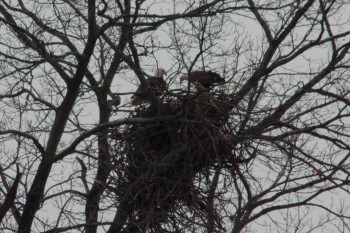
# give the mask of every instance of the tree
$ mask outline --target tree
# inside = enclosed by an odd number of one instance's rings
[[[233,232],[253,232],[258,228],[268,232],[291,232],[350,231],[348,205],[345,201],[349,194],[349,87],[348,74],[350,35],[346,14],[350,4],[340,1],[313,0],[275,1],[163,1],[97,0],[16,1],[0,0],[0,48],[1,168],[0,230],[8,232]],[[168,89],[158,97],[150,87],[145,88],[148,98],[140,106],[130,106],[130,97],[137,88],[134,83],[146,85],[152,69],[166,65]],[[226,79],[225,85],[203,88],[191,85],[191,70],[213,70]],[[189,84],[178,86],[181,73],[189,73]]]

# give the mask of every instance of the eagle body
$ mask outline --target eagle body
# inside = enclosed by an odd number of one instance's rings
[[[218,74],[214,72],[210,71],[192,71],[194,72],[190,72],[189,75],[185,75],[181,76],[180,81],[181,84],[184,80],[188,80],[191,83],[196,84],[200,84],[201,87],[207,89],[215,85],[216,84],[220,84],[225,83],[225,79],[223,78]]]
[[[157,96],[159,96],[163,94],[167,87],[167,84],[163,78],[164,75],[166,75],[166,71],[162,68],[158,68],[160,69],[157,69],[153,77],[151,77],[146,80],[146,84],[141,83],[137,90],[134,94],[131,99],[131,104],[134,105],[139,105],[143,102],[149,99],[149,94],[147,91],[147,86],[150,88],[153,93]]]

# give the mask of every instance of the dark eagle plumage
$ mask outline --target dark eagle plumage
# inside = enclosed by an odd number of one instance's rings
[[[167,85],[163,77],[163,76],[167,74],[166,70],[162,68],[158,68],[155,73],[153,77],[149,77],[146,81],[147,84],[153,93],[157,96],[159,96],[163,94],[167,87]],[[146,85],[141,83],[137,90],[134,94],[131,99],[131,104],[134,105],[139,105],[144,101],[148,100],[148,94],[146,90]]]
[[[192,71],[194,72],[190,72],[189,75],[185,75],[181,76],[180,81],[181,84],[184,80],[188,80],[192,83],[196,85],[196,84],[201,86],[201,88],[205,88],[206,89],[210,88],[216,84],[221,84],[225,83],[225,79],[223,78],[218,74],[214,72],[210,71]]]

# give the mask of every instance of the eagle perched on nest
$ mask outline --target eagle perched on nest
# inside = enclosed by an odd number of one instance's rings
[[[163,77],[163,76],[167,74],[166,70],[162,68],[158,68],[155,73],[153,77],[149,77],[146,81],[146,85],[141,83],[137,90],[131,98],[131,104],[134,105],[140,105],[144,100],[145,102],[148,98],[148,94],[146,90],[147,85],[155,95],[158,96],[162,95],[163,93],[166,89],[167,85]]]
[[[220,84],[225,83],[225,79],[223,78],[218,74],[214,72],[210,71],[192,71],[194,72],[190,72],[188,76],[187,74],[181,76],[180,79],[180,84],[185,80],[190,80],[188,81],[194,84],[201,89],[208,89],[216,84]]]

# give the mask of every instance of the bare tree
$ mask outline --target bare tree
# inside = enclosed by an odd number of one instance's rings
[[[0,206],[1,232],[233,232],[295,232],[350,232],[349,187],[349,67],[350,31],[347,12],[350,6],[346,1],[310,0],[276,1],[160,1],[64,0],[46,1],[0,0],[0,140],[0,173],[1,183]],[[167,69],[167,90],[157,93],[147,80],[160,65]],[[199,80],[191,80],[192,71],[205,71],[209,74],[223,77],[225,82],[204,87]],[[141,105],[131,106],[130,99],[140,83],[146,97]],[[182,74],[187,74],[188,82],[179,84]]]

